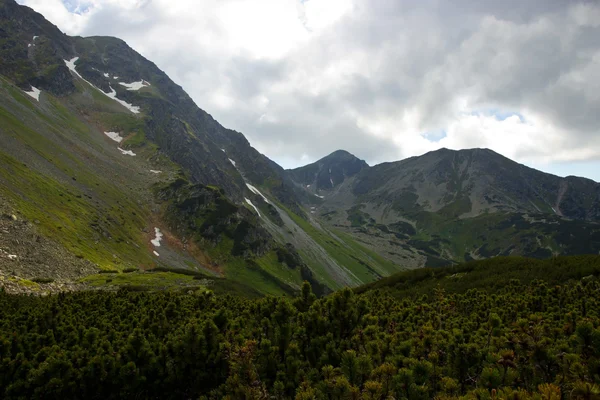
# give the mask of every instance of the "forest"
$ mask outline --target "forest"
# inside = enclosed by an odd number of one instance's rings
[[[124,289],[117,292],[94,291],[38,297],[0,293],[0,397],[4,399],[278,399],[600,399],[600,256],[584,256],[534,260],[519,258],[500,258],[445,268],[404,272],[362,288],[341,290],[317,299],[307,282],[297,296],[250,298],[203,289],[192,293],[172,291],[143,292]]]

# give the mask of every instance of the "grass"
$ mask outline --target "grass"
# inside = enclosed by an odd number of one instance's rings
[[[258,291],[264,294],[277,296],[290,294],[290,290],[286,290],[286,288],[282,287],[282,282],[277,278],[267,272],[263,266],[270,261],[263,260],[259,260],[255,262],[250,262],[239,257],[233,257],[225,263],[225,273],[228,278],[239,283],[249,286]]]
[[[195,280],[193,275],[186,275],[170,272],[132,272],[130,273],[100,274],[91,275],[81,279],[80,281],[95,287],[99,287],[108,285],[121,286],[140,286],[158,289],[165,289],[183,286],[202,286],[200,280]]]
[[[20,286],[21,286],[36,290],[39,290],[40,287],[37,283],[30,280],[18,277],[15,278],[11,277],[7,280],[14,282]]]
[[[88,276],[79,281],[94,287],[100,288],[108,286],[115,286],[123,288],[131,288],[141,290],[159,291],[164,290],[171,290],[208,289],[218,294],[225,295],[225,294],[253,298],[264,296],[264,293],[250,286],[233,280],[220,278],[210,277],[199,272],[170,268],[159,267],[155,269],[144,272],[140,271],[125,273],[110,273],[104,272]]]
[[[292,269],[285,266],[279,262],[277,255],[275,251],[271,251],[264,256],[257,259],[255,261],[262,269],[276,278],[280,281],[285,283],[299,290],[303,281],[299,268]]]
[[[18,210],[30,221],[39,221],[39,227],[46,236],[54,238],[74,254],[87,259],[107,269],[118,269],[126,264],[134,265],[151,257],[130,242],[142,242],[140,227],[145,226],[142,220],[121,219],[118,211],[113,208],[114,216],[103,214],[92,201],[74,188],[65,186],[52,178],[38,173],[0,152],[0,179],[6,184],[0,187],[2,194],[16,202]],[[114,261],[113,254],[117,254],[123,260],[122,264]],[[101,231],[110,236],[105,238]]]
[[[354,241],[349,236],[336,231],[331,232],[341,240],[335,239],[329,232],[317,228],[282,205],[278,204],[279,207],[286,211],[298,226],[302,229],[317,243],[324,248],[329,255],[340,265],[343,266],[353,273],[359,280],[357,283],[367,283],[399,270],[394,264],[373,252],[368,250]],[[322,266],[312,266],[313,271],[321,281],[333,288],[338,288],[339,284],[332,279]]]
[[[55,239],[76,256],[87,259],[106,269],[117,269],[142,265],[153,265],[153,261],[144,245],[142,230],[145,226],[145,210],[136,204],[135,198],[104,178],[83,161],[90,154],[87,145],[92,142],[90,129],[78,119],[59,101],[47,93],[45,99],[46,108],[32,107],[28,100],[23,101],[23,94],[2,82],[2,90],[7,90],[6,101],[0,108],[0,122],[3,134],[21,143],[26,159],[33,160],[31,167],[0,150],[0,194],[14,201],[19,211],[30,221],[39,221],[39,228],[44,235]],[[48,165],[40,164],[40,160]]]
[[[136,148],[147,144],[146,137],[146,126],[143,118],[132,114],[116,113],[99,113],[98,118],[108,130],[120,132],[126,138],[124,142],[120,145],[129,148]]]

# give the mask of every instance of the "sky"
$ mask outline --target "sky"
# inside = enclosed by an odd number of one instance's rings
[[[589,0],[453,0],[141,0],[17,0],[39,12],[69,35],[106,35],[119,37],[162,69],[192,97],[196,103],[226,127],[243,132],[254,147],[287,169],[310,163],[338,149],[345,149],[373,165],[381,162],[398,160],[444,147],[454,149],[485,147],[532,167],[561,176],[578,175],[600,181],[600,2]]]

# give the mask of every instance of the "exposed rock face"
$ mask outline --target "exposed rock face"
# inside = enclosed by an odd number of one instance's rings
[[[27,7],[20,6],[13,0],[0,0],[0,51],[2,55],[0,59],[0,73],[14,80],[17,85],[25,89],[29,89],[31,85],[59,96],[70,94],[75,90],[70,74],[63,61],[73,53],[73,46],[70,38],[64,34],[55,26],[49,22],[40,14],[35,12]]]

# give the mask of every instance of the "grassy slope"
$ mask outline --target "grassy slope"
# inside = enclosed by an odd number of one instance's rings
[[[314,240],[325,249],[330,256],[341,265],[347,268],[363,283],[371,282],[382,276],[386,276],[401,269],[400,267],[380,256],[373,251],[367,249],[358,243],[348,235],[338,231],[331,231],[339,240],[333,237],[331,233],[323,229],[318,229],[309,222],[303,219],[279,203],[279,207],[286,211],[291,218]],[[332,280],[321,266],[315,265],[311,265],[314,272],[323,282],[334,288],[339,288],[339,284]]]
[[[219,294],[230,294],[250,298],[256,298],[265,294],[249,286],[237,282],[205,275],[201,273],[191,271],[165,268],[160,267],[154,270],[145,272],[126,272],[102,273],[86,277],[80,280],[96,287],[100,287],[109,285],[137,290],[148,290],[152,291],[173,290],[190,290],[207,289]]]
[[[0,107],[0,122],[3,134],[21,143],[25,155],[17,155],[18,159],[0,151],[1,164],[0,173],[2,195],[13,199],[22,213],[32,221],[39,221],[39,228],[48,236],[56,238],[69,250],[78,256],[86,258],[104,268],[118,268],[135,265],[152,265],[152,260],[143,247],[142,230],[145,226],[146,211],[120,189],[88,166],[85,161],[95,152],[101,150],[91,136],[99,134],[93,131],[57,100],[44,93],[44,108],[37,106],[36,102],[5,82],[2,82],[3,95],[8,101]],[[46,163],[51,166],[49,170],[38,166]],[[117,260],[112,254],[118,254]]]
[[[122,185],[103,177],[99,171],[120,171],[117,163],[107,166],[84,162],[96,152],[104,156],[106,151],[102,144],[106,139],[79,118],[69,107],[69,98],[65,103],[43,92],[42,104],[34,100],[2,79],[2,96],[7,99],[6,106],[0,105],[0,122],[3,134],[12,137],[27,153],[13,157],[0,150],[0,194],[13,200],[17,208],[27,219],[38,222],[42,233],[57,240],[70,251],[79,257],[86,258],[108,271],[140,266],[150,267],[155,265],[142,232],[152,217],[134,189],[145,183],[135,181],[137,175],[125,165],[121,171],[127,178]],[[233,281],[211,278],[211,283],[220,292],[240,293],[252,297],[260,293],[276,295],[289,294],[291,289],[283,282],[299,287],[301,280],[299,271],[287,270],[279,263],[273,251],[250,265],[243,259],[234,258],[224,262],[226,273]],[[104,129],[121,132],[126,139],[119,146],[126,148],[134,148],[138,154],[162,160],[166,168],[175,170],[177,166],[155,155],[156,147],[145,140],[144,125],[141,118],[122,111],[106,96],[78,81],[78,91],[70,100],[87,110],[88,119]],[[193,284],[193,276],[169,272],[155,274],[99,274],[82,280],[94,286],[110,285],[155,288]],[[212,252],[217,256],[229,244],[225,241]],[[39,167],[40,160],[50,165],[51,172]],[[21,161],[28,159],[34,166]],[[118,161],[122,156],[115,152]]]
[[[359,293],[377,289],[391,292],[400,297],[407,296],[412,297],[424,295],[432,295],[437,288],[452,292],[462,293],[472,289],[484,290],[494,292],[510,283],[511,280],[517,280],[522,284],[526,284],[534,280],[542,280],[552,284],[561,284],[572,279],[577,280],[592,276],[600,277],[600,256],[594,255],[584,256],[562,256],[543,260],[519,257],[498,257],[485,260],[473,261],[450,267],[438,268],[425,268],[403,272],[360,287],[355,289]]]

